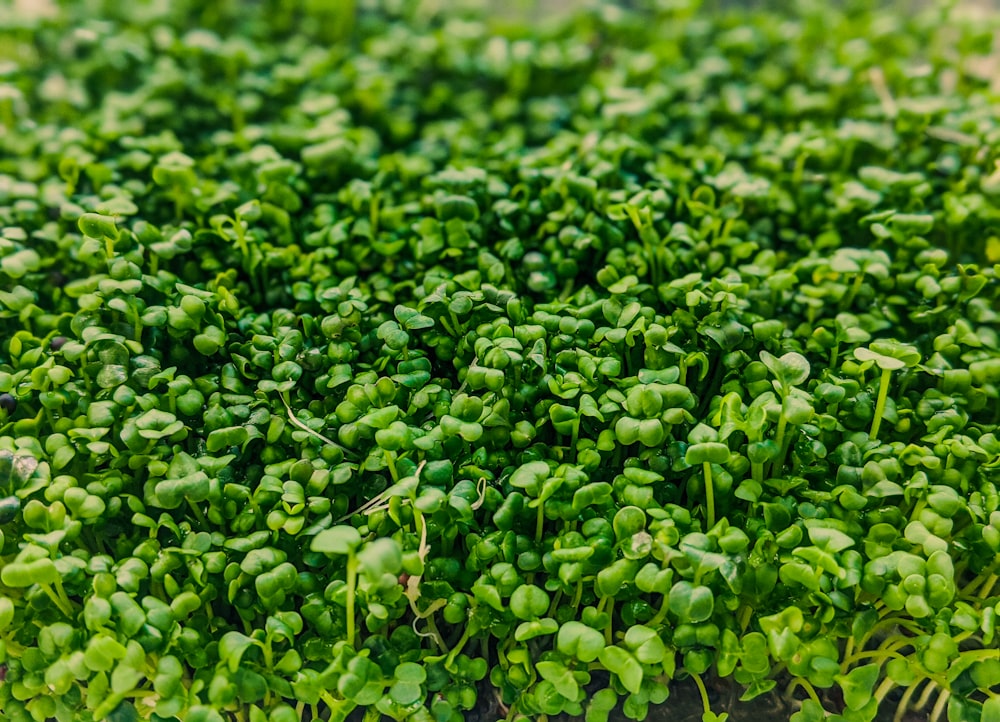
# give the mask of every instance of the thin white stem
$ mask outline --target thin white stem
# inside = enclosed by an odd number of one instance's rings
[[[330,445],[343,451],[347,451],[343,446],[314,430],[307,425],[296,416],[291,407],[285,395],[281,393],[280,397],[287,411],[288,418],[293,425],[299,429],[329,445]]]

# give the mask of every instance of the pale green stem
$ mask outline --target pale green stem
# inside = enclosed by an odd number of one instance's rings
[[[786,696],[790,697],[795,688],[800,686],[805,690],[808,695],[814,702],[822,707],[822,703],[812,684],[807,679],[800,677],[794,677],[786,690]]]
[[[703,468],[705,487],[707,514],[707,530],[713,528],[715,524],[715,509],[714,492],[711,466],[710,462],[706,461],[703,464]]]
[[[50,585],[43,583],[38,584],[41,588],[50,599],[60,610],[64,615],[71,618],[74,616],[72,607],[68,600],[64,600],[61,595],[56,592]]]
[[[398,482],[399,480],[398,474],[394,458],[394,454],[388,450],[384,450],[384,458],[388,469],[389,469],[391,477],[394,483]]]
[[[562,601],[563,593],[561,589],[558,589],[553,596],[551,602],[550,606],[547,612],[545,616],[554,617],[557,609]]]
[[[896,707],[896,710],[893,718],[893,722],[901,722],[910,703],[912,697],[918,688],[921,680],[919,680],[906,688]]]
[[[885,678],[873,694],[873,696],[881,705],[881,702],[889,692],[896,688],[897,684],[890,678]]]
[[[699,690],[705,714],[707,715],[711,713],[711,707],[706,687],[699,674],[692,674],[692,678]]]
[[[936,701],[933,709],[929,718],[930,722],[938,722],[941,718],[945,710],[951,694],[948,689],[942,689]]]
[[[73,605],[66,592],[62,583],[61,579],[57,577],[54,581],[54,588],[57,595],[62,601],[63,605],[71,610],[73,609]],[[71,612],[70,616],[72,616]]]
[[[471,635],[470,633],[471,627],[467,624],[461,636],[456,644],[448,654],[446,659],[445,666],[446,669],[452,666],[455,660],[464,647]]]
[[[264,661],[266,669],[273,672],[273,667],[274,663],[272,639],[267,638],[262,651],[263,651]]]
[[[314,430],[297,418],[290,406],[286,393],[281,393],[279,396],[286,408],[287,414],[290,422],[299,429],[320,440],[327,444],[344,451],[346,448]]]
[[[985,599],[989,596],[998,580],[998,574],[992,573],[985,581],[979,591],[977,596],[981,599]]]
[[[959,657],[964,663],[971,659],[974,661],[996,660],[1000,661],[1000,649],[977,649],[973,650],[968,650],[960,653]]]
[[[655,628],[657,625],[661,624],[666,617],[669,610],[669,595],[664,595],[660,608],[655,616],[648,622],[648,626]]]
[[[891,369],[883,369],[881,378],[880,385],[872,426],[869,436],[871,440],[876,440],[879,432],[883,414],[885,410],[888,394],[888,390],[891,373]]]
[[[358,561],[355,554],[352,550],[348,555],[347,566],[347,641],[350,647],[355,648],[355,638],[356,634],[355,623],[355,613],[356,593],[358,566]]]
[[[919,711],[924,709],[933,695],[935,691],[939,689],[937,683],[930,679],[928,682],[914,706],[914,710]]]
[[[775,442],[778,447],[778,456],[773,462],[771,472],[772,476],[780,476],[784,465],[785,453],[785,436],[787,425],[786,402],[790,390],[786,388],[782,388],[782,401],[781,410],[776,431]]]
[[[203,530],[210,527],[202,511],[195,502],[188,499],[188,504],[200,526]]]

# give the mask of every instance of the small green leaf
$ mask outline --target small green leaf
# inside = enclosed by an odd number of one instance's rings
[[[808,379],[810,371],[810,364],[804,356],[796,352],[788,352],[780,357],[776,357],[766,351],[760,351],[760,359],[784,388],[801,385]]]
[[[875,686],[879,678],[880,670],[879,665],[873,663],[860,666],[853,669],[847,674],[838,678],[839,683],[844,695],[844,699],[848,708],[854,710],[860,709],[868,703],[874,692]]]
[[[340,525],[322,531],[314,537],[310,545],[311,551],[332,555],[346,555],[354,552],[361,543],[361,537],[356,528],[344,525]]]
[[[676,615],[682,623],[693,623],[702,622],[711,617],[714,607],[714,597],[710,588],[703,586],[697,586],[685,580],[674,583],[669,595],[669,607],[671,612]]]
[[[522,622],[515,630],[514,636],[516,641],[523,642],[537,637],[556,634],[559,630],[560,626],[556,620],[550,617],[543,617],[545,618]]]
[[[633,693],[638,693],[641,687],[643,676],[642,667],[638,660],[627,651],[618,646],[609,646],[601,650],[599,657],[602,664],[610,671],[617,675],[626,689]]]
[[[532,461],[518,468],[511,476],[509,481],[512,486],[523,489],[531,496],[537,496],[541,489],[542,483],[550,476],[550,470],[548,464],[542,461]]]
[[[535,619],[544,615],[548,609],[550,601],[547,593],[538,586],[530,584],[524,584],[515,589],[510,599],[510,609],[516,618],[527,621]]]
[[[78,225],[81,232],[85,235],[92,238],[101,239],[107,238],[112,239],[117,239],[119,234],[115,224],[116,219],[112,216],[95,213],[83,213],[78,220]]]
[[[254,644],[254,640],[241,633],[235,631],[231,631],[224,634],[219,642],[219,656],[220,660],[226,663],[228,668],[231,673],[235,673],[239,666],[242,658],[247,649]]]
[[[589,702],[586,713],[585,722],[607,722],[611,711],[616,707],[618,700],[616,693],[611,688],[603,688],[594,693]]]
[[[870,344],[869,348],[862,347],[854,349],[854,357],[863,362],[872,361],[882,369],[890,371],[914,366],[920,362],[920,354],[915,348],[909,345],[893,341],[877,341]]]
[[[535,666],[540,676],[553,684],[557,692],[568,699],[575,700],[580,692],[579,687],[571,671],[562,664],[554,661],[539,661]]]
[[[603,635],[597,630],[580,622],[571,620],[563,624],[559,629],[557,637],[557,647],[560,652],[566,655],[575,657],[585,663],[590,663],[597,659],[606,645]]]
[[[696,465],[704,463],[720,464],[725,464],[729,462],[731,454],[729,447],[724,444],[716,442],[707,442],[689,445],[685,453],[685,463],[692,465]]]
[[[388,693],[390,698],[399,705],[409,705],[419,700],[424,694],[420,683],[409,681],[397,681],[389,687]]]

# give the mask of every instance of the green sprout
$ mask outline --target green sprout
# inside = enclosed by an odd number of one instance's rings
[[[920,362],[920,353],[911,346],[896,342],[883,342],[875,341],[868,347],[859,347],[854,350],[854,356],[860,361],[867,363],[872,362],[882,370],[881,374],[878,395],[869,436],[873,441],[877,438],[887,401],[890,380],[893,371],[914,366]]]
[[[545,19],[483,3],[399,2],[175,3],[14,2],[0,8],[0,719],[18,722],[86,720],[210,722],[548,720],[647,719],[661,705],[689,702],[706,721],[789,708],[794,722],[907,718],[1000,721],[997,593],[1000,584],[1000,225],[995,84],[987,60],[1000,17],[943,1],[904,11],[877,3],[802,3],[704,8],[695,0],[583,3]]]

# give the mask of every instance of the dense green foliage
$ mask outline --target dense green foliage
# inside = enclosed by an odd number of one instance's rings
[[[698,12],[681,0],[612,5],[532,28],[431,2],[109,2],[0,4],[0,580],[0,714],[7,720],[341,721],[355,708],[401,720],[456,722],[479,704],[537,719],[564,712],[600,722],[616,707],[637,720],[668,696],[671,679],[731,677],[753,698],[785,680],[802,703],[796,720],[872,720],[880,704],[921,705],[953,720],[1000,721],[999,585],[1000,561],[1000,135],[992,21],[964,22],[943,10],[882,14],[805,2],[792,14]]]

